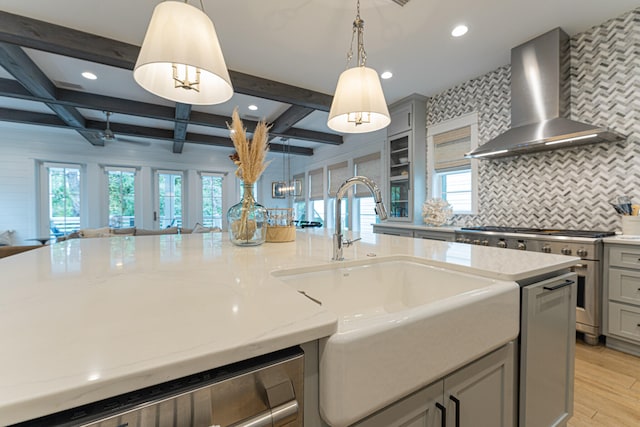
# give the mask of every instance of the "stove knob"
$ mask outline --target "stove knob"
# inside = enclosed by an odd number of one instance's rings
[[[551,247],[548,245],[546,245],[542,247],[542,252],[545,253],[551,253]]]
[[[481,243],[479,239],[475,239],[477,240],[473,240],[472,243],[472,244],[476,245],[480,245],[480,243]]]
[[[485,246],[489,246],[489,241],[487,240],[483,240],[481,243],[481,245]]]
[[[463,242],[463,243],[470,244],[471,242],[472,241],[468,238],[465,238]]]
[[[570,255],[572,254],[572,250],[570,248],[566,247],[561,249],[561,253],[564,255]]]
[[[522,250],[526,250],[526,244],[523,242],[518,242],[517,249]]]
[[[586,249],[582,249],[582,248],[577,250],[577,255],[581,257],[586,257],[588,253]]]
[[[501,248],[507,248],[507,244],[504,240],[500,240],[497,244],[498,247]]]
[[[456,237],[456,242],[459,243],[464,243],[464,240],[466,240],[462,237],[458,237],[457,239]]]

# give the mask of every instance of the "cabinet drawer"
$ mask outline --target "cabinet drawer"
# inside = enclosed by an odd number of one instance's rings
[[[609,299],[621,302],[623,302],[640,306],[640,271],[632,270],[626,270],[615,268],[609,268]]]
[[[637,307],[611,302],[609,304],[609,333],[640,343],[640,307]]]
[[[609,248],[609,266],[615,266],[624,267],[640,269],[640,248],[632,246],[624,247],[619,247],[615,246]]]

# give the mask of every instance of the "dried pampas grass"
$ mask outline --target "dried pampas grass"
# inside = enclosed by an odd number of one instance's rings
[[[270,162],[265,162],[265,158],[268,151],[268,132],[269,128],[264,121],[260,121],[257,125],[253,134],[253,139],[249,140],[246,135],[246,129],[243,125],[236,108],[233,112],[232,117],[232,124],[227,126],[231,132],[231,136],[236,152],[229,158],[238,166],[235,173],[237,177],[244,181],[245,184],[252,184],[256,182],[267,167]]]

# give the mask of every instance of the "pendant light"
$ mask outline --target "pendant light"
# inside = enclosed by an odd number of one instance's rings
[[[356,66],[347,69],[339,77],[332,103],[327,124],[330,129],[344,133],[363,133],[370,132],[385,128],[390,122],[390,117],[378,75],[374,69],[366,67],[366,52],[364,48],[364,22],[360,17],[360,1],[357,0],[357,14],[354,21],[350,49],[347,55],[347,68],[353,56],[353,44],[357,34],[357,41]]]
[[[213,23],[205,13],[203,4],[200,0],[201,10],[185,2],[173,1],[164,1],[155,7],[133,72],[134,78],[138,84],[151,93],[176,102],[199,105],[209,105],[223,103],[233,96],[233,88]]]

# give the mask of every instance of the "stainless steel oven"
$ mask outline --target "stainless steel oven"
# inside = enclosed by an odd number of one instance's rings
[[[597,344],[601,333],[602,318],[602,272],[601,261],[603,257],[602,237],[613,235],[613,232],[573,230],[542,229],[499,227],[471,227],[462,229],[456,233],[456,242],[466,243],[512,249],[576,256],[582,259],[570,269],[577,274],[577,289],[576,330],[584,334],[584,341],[589,344]]]

